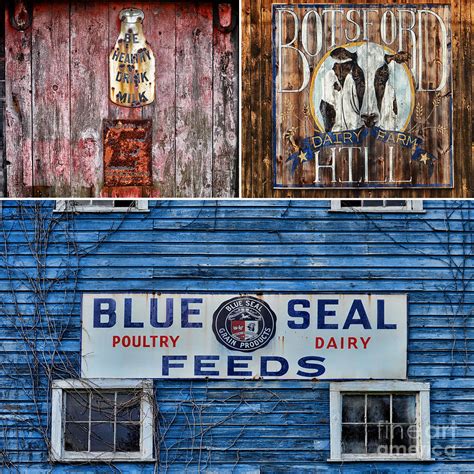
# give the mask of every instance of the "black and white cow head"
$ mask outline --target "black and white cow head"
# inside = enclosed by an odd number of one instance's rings
[[[398,110],[397,100],[394,87],[390,84],[389,77],[394,74],[396,64],[406,63],[410,58],[410,54],[402,51],[392,55],[385,53],[382,47],[373,43],[367,43],[358,48],[359,54],[340,47],[333,50],[330,55],[335,61],[332,69],[326,72],[323,81],[323,89],[319,106],[326,131],[336,131],[356,129],[362,126],[372,127],[376,125],[385,129],[396,129]]]

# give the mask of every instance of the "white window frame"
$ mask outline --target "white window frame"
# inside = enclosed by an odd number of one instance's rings
[[[52,388],[52,419],[50,461],[55,462],[119,462],[151,462],[155,460],[153,453],[154,423],[153,380],[121,379],[66,379],[53,381]],[[65,411],[64,400],[64,390],[141,390],[143,395],[141,399],[140,452],[125,452],[121,453],[113,452],[79,452],[65,451],[64,446]]]
[[[341,207],[341,201],[351,200],[370,201],[372,199],[332,199],[330,212],[343,212],[352,213],[357,212],[366,213],[370,212],[377,213],[424,213],[423,204],[423,200],[419,199],[374,199],[377,200],[383,200],[384,202],[394,200],[406,200],[406,206],[367,206]]]
[[[70,200],[56,200],[55,212],[60,212],[89,213],[87,212],[96,213],[125,212],[148,212],[148,200],[144,199],[135,199],[136,205],[133,207],[124,208],[124,207],[119,208],[112,205],[108,206],[94,205],[94,204],[74,206],[70,203],[78,201],[99,201],[99,199],[72,199]],[[121,199],[110,199],[112,201],[118,201]],[[109,199],[100,199],[103,202],[109,200]]]
[[[329,462],[374,462],[379,461],[383,462],[390,461],[431,461],[430,410],[430,383],[407,381],[359,381],[357,382],[335,382],[330,384],[330,455]],[[384,455],[372,454],[343,454],[341,449],[342,425],[342,394],[353,393],[369,394],[378,392],[390,394],[405,393],[414,393],[417,397],[416,403],[417,447],[417,453],[389,454]]]

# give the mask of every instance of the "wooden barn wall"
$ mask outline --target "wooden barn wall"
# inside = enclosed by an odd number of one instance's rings
[[[4,178],[5,148],[5,39],[4,16],[3,8],[0,12],[0,196],[4,196],[4,187],[5,183]]]
[[[453,118],[453,154],[454,188],[450,189],[342,189],[273,189],[272,108],[272,29],[271,24],[273,3],[299,4],[299,0],[289,0],[285,2],[273,2],[269,0],[242,0],[242,197],[320,197],[426,197],[441,198],[474,196],[473,118],[472,99],[473,90],[472,47],[472,33],[474,18],[474,7],[471,0],[436,0],[429,2],[418,0],[387,1],[383,4],[411,5],[424,4],[451,4],[452,34]],[[370,4],[363,0],[348,1],[335,0],[333,4]],[[323,2],[315,1],[309,3],[316,4]]]
[[[431,383],[431,422],[433,427],[455,425],[455,432],[443,438],[432,431],[435,462],[421,463],[329,464],[329,397],[327,381],[156,381],[156,399],[159,410],[160,472],[342,472],[472,472],[474,468],[474,388],[473,365],[474,337],[473,312],[474,305],[473,266],[474,206],[470,201],[425,201],[425,214],[354,214],[328,212],[328,201],[173,201],[151,202],[150,213],[66,215],[74,231],[70,236],[82,256],[79,266],[65,257],[72,247],[50,202],[35,202],[45,217],[35,224],[30,220],[29,202],[20,210],[14,201],[5,202],[3,208],[1,253],[3,265],[0,271],[1,310],[0,327],[0,466],[31,472],[42,469],[50,472],[44,441],[38,431],[38,416],[48,423],[47,379],[44,374],[34,378],[34,370],[53,353],[57,363],[69,359],[78,371],[80,348],[80,293],[93,291],[286,292],[399,292],[409,294],[408,378]],[[40,288],[48,288],[46,308],[35,308],[41,313],[47,311],[52,319],[37,318],[37,325],[26,325],[24,334],[16,314],[32,317]],[[23,229],[27,229],[32,243],[49,234],[49,245],[29,248]],[[135,472],[153,472],[154,464],[117,466]],[[108,465],[82,466],[86,472],[111,472]],[[53,472],[73,472],[77,467],[57,464]],[[34,295],[28,278],[39,275]],[[31,249],[36,249],[45,265],[32,258]],[[12,304],[11,287],[17,290],[16,306]],[[33,341],[22,339],[25,334],[37,334]],[[49,351],[62,335],[57,350]],[[6,267],[14,267],[13,274],[7,275]],[[32,390],[40,397],[31,402]],[[56,377],[66,377],[70,374],[57,372]],[[55,229],[50,234],[48,221]]]
[[[34,2],[32,27],[23,32],[16,31],[6,21],[7,120],[8,196],[13,197],[43,196],[58,197],[99,197],[103,188],[103,155],[102,132],[104,119],[151,119],[153,123],[152,169],[153,189],[147,190],[131,187],[114,191],[115,196],[156,197],[233,197],[237,194],[238,128],[238,27],[231,33],[224,33],[213,25],[213,5],[211,1],[151,2],[132,3],[145,11],[144,32],[156,56],[156,101],[151,105],[133,110],[117,106],[108,100],[108,56],[120,32],[119,11],[132,5],[124,1],[110,2],[62,1]],[[229,19],[223,14],[224,23]]]

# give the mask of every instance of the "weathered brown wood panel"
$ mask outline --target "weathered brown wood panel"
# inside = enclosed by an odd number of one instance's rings
[[[273,189],[272,138],[273,133],[271,92],[272,88],[271,53],[272,44],[271,1],[265,0],[258,2],[244,0],[242,6],[243,30],[243,67],[242,76],[243,124],[242,189],[244,197],[374,197],[382,196],[389,197],[468,197],[473,195],[473,165],[471,148],[472,134],[470,120],[466,121],[466,117],[472,117],[472,85],[471,42],[470,33],[472,26],[472,3],[468,0],[452,1],[451,6],[452,27],[453,89],[454,93],[453,122],[454,156],[454,189],[383,189],[351,190],[317,189],[305,190]],[[441,107],[433,111],[432,119],[442,126],[449,127],[449,117],[440,112]],[[304,104],[297,102],[288,104],[287,110],[304,110]],[[296,169],[296,181],[304,181],[305,177],[300,169]],[[445,180],[446,176],[435,170],[433,179]],[[428,62],[434,60],[437,52],[435,48],[429,52]],[[333,2],[343,5],[368,3],[362,1],[348,2]],[[386,2],[386,3],[407,4],[426,4],[426,2],[402,2]],[[433,132],[427,131],[428,141],[433,141]],[[301,77],[301,71],[295,68],[294,75]],[[435,98],[430,96],[426,100],[432,102]],[[403,169],[396,169],[396,173],[403,173]],[[285,3],[301,3],[296,1],[290,1]],[[429,2],[443,4],[447,2]],[[291,76],[291,70],[287,75]]]
[[[119,11],[132,5],[124,1],[102,2],[63,1],[49,3],[35,2],[32,26],[24,32],[17,31],[6,21],[7,118],[6,122],[7,186],[9,196],[97,197],[101,196],[146,197],[234,197],[238,191],[236,172],[238,160],[237,132],[238,108],[238,28],[226,33],[216,30],[212,1],[142,2],[132,4],[145,12],[144,33],[156,56],[156,99],[153,104],[140,108],[119,107],[108,100],[108,55],[118,37],[120,29]],[[152,186],[103,187],[103,122],[114,119],[152,119]]]

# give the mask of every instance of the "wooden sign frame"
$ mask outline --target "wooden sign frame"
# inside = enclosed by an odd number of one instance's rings
[[[451,42],[451,6],[446,4],[402,5],[342,4],[272,4],[272,113],[273,135],[273,189],[454,188],[453,142]],[[357,82],[362,74],[365,90],[361,93],[361,81]],[[288,57],[296,63],[288,65]],[[378,116],[376,121],[369,119],[373,115]],[[413,26],[406,21],[413,18]],[[427,34],[434,35],[430,42]]]

